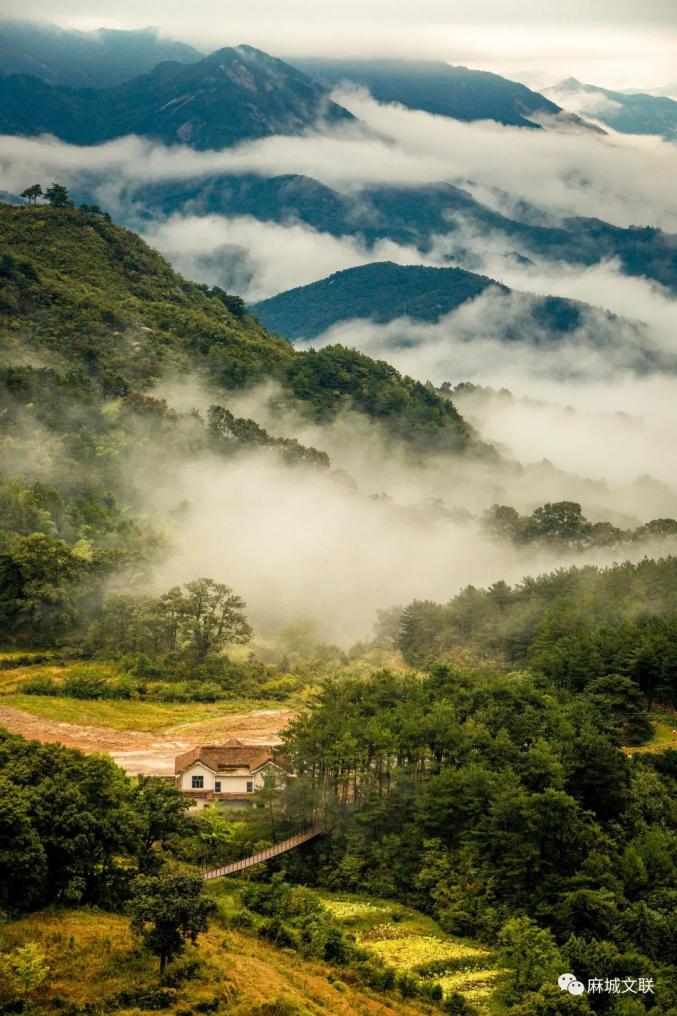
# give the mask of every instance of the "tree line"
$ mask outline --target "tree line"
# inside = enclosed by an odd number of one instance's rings
[[[395,640],[407,663],[420,667],[435,659],[449,659],[466,650],[497,665],[525,667],[542,674],[557,687],[579,692],[595,679],[616,674],[630,678],[638,686],[650,706],[653,702],[677,706],[677,557],[645,559],[637,564],[627,562],[604,570],[593,566],[563,569],[550,574],[524,580],[513,588],[501,581],[482,591],[469,586],[446,604],[416,600],[402,610]]]
[[[19,196],[26,201],[28,205],[35,206],[42,198],[51,208],[62,209],[75,209],[75,203],[70,197],[69,190],[63,185],[53,181],[44,191],[40,183],[33,184],[25,188]],[[84,203],[79,206],[80,211],[92,215],[99,216],[108,222],[112,221],[111,216],[102,210],[98,204],[90,204]]]

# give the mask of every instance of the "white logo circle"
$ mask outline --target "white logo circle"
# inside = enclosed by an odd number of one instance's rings
[[[568,987],[569,992],[573,995],[580,995],[584,992],[585,988],[583,983],[579,980],[574,980]]]
[[[561,990],[568,990],[570,985],[576,981],[575,975],[571,973],[564,973],[558,977],[558,984]]]

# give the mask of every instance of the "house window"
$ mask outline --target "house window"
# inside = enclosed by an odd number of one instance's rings
[[[214,788],[215,792],[221,792],[221,781],[215,781]]]
[[[247,781],[246,784],[246,792],[249,793],[253,793],[254,789],[254,785],[253,781]]]
[[[203,789],[204,785],[204,779],[203,775],[192,775],[192,789]]]

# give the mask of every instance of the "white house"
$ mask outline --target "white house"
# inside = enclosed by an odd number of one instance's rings
[[[275,773],[283,779],[293,776],[290,760],[271,746],[246,744],[236,739],[232,739],[221,745],[207,745],[194,748],[175,759],[175,781],[182,792],[193,800],[195,807],[200,808],[211,802],[222,802],[224,806],[245,807],[255,804],[256,792],[263,786],[266,775]]]

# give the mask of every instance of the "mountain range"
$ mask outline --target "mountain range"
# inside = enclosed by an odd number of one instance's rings
[[[498,75],[435,61],[293,59],[293,66],[247,46],[220,49],[206,57],[191,46],[160,38],[154,30],[122,31],[103,29],[90,33],[68,31],[52,26],[8,22],[0,26],[0,132],[32,136],[46,132],[71,143],[92,145],[131,133],[157,138],[168,144],[180,142],[199,149],[210,149],[273,133],[294,134],[323,120],[331,122],[351,119],[351,115],[329,99],[328,94],[337,83],[348,82],[369,88],[375,99],[466,121],[492,120],[508,125],[535,129],[545,125],[589,127],[543,95]]]
[[[27,136],[49,133],[72,144],[92,145],[130,134],[146,136],[168,144],[182,143],[197,149],[223,148],[241,141],[276,134],[297,134],[321,121],[331,123],[354,121],[351,113],[329,100],[326,89],[295,68],[250,46],[220,49],[200,60],[186,64],[175,61],[161,62],[151,71],[109,88],[77,89],[51,85],[33,75],[11,74],[0,79],[0,133]]]
[[[102,88],[122,83],[133,77],[150,71],[161,62],[171,60],[186,63],[200,59],[204,55],[187,44],[160,37],[155,29],[119,30],[102,28],[92,32],[65,30],[55,25],[32,22],[7,21],[0,24],[0,73],[5,74],[25,74],[37,77],[48,84],[57,86]]]
[[[376,60],[298,60],[295,67],[248,46],[220,49],[206,57],[190,47],[159,38],[154,31],[77,33],[48,27],[0,24],[0,67],[11,72],[0,79],[0,133],[26,135],[49,133],[75,144],[94,144],[133,133],[171,144],[181,143],[197,149],[217,149],[250,139],[276,134],[298,135],[320,123],[349,124],[357,122],[349,111],[331,101],[330,89],[344,79],[369,87],[377,98],[464,120],[489,118],[528,129],[564,116],[561,106],[520,84],[494,75],[432,61]],[[354,236],[369,246],[383,239],[414,247],[425,255],[441,236],[452,259],[472,272],[482,272],[485,254],[585,266],[616,260],[625,274],[651,279],[677,294],[677,240],[654,228],[622,228],[594,218],[553,219],[525,201],[505,213],[478,200],[465,188],[445,183],[406,186],[374,185],[344,192],[304,175],[212,175],[125,186],[118,213],[129,226],[143,226],[144,219],[165,217],[176,213],[251,216],[261,221],[302,224],[335,237]],[[677,106],[672,100],[607,92],[571,81],[563,83],[603,93],[604,101]],[[90,174],[87,183],[72,187],[78,200],[90,203],[100,201]],[[118,79],[139,67],[145,72],[122,82]],[[68,87],[76,81],[94,82],[98,87]]]
[[[677,294],[677,237],[651,227],[617,227],[599,219],[576,217],[556,221],[526,205],[509,217],[474,198],[468,190],[446,183],[417,186],[375,185],[344,193],[301,174],[266,177],[252,175],[204,177],[141,185],[126,193],[131,207],[130,224],[138,222],[138,215],[156,219],[178,212],[193,214],[250,215],[262,220],[283,223],[300,223],[333,236],[354,236],[370,244],[386,239],[428,252],[437,238],[443,235],[455,258],[471,270],[483,270],[476,249],[534,260],[555,260],[580,267],[617,259],[624,274],[652,279]],[[91,200],[83,190],[81,200]]]
[[[442,61],[387,59],[307,59],[294,59],[294,64],[316,79],[330,86],[350,84],[367,88],[374,98],[383,103],[398,103],[409,109],[419,110],[468,122],[490,120],[513,126],[538,128],[549,121],[587,126],[577,116],[571,117],[554,101],[520,83],[512,81],[493,73],[448,64]]]
[[[669,141],[677,141],[677,101],[666,96],[654,95],[637,92],[629,93],[615,91],[581,82],[574,78],[569,78],[546,91],[552,98],[563,103],[621,133],[659,136]]]

